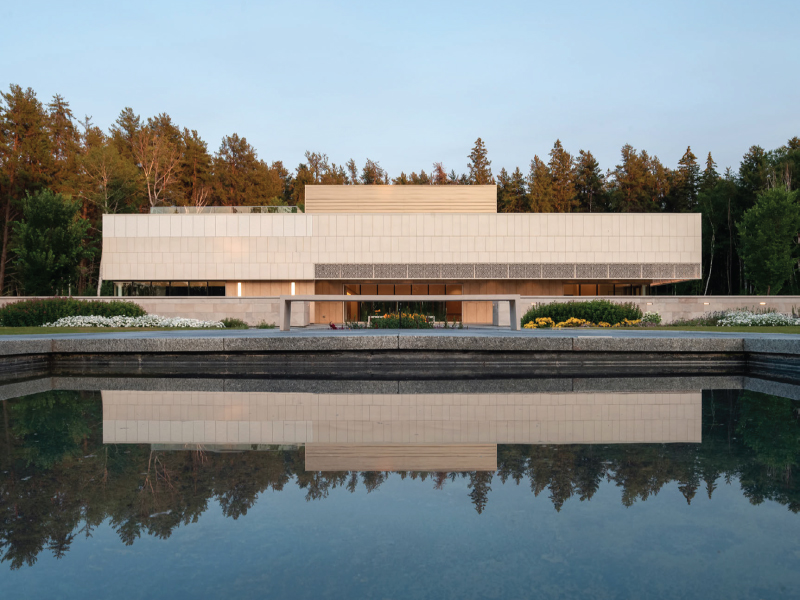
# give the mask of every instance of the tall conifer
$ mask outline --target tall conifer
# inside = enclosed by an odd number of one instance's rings
[[[576,165],[575,183],[577,207],[581,212],[603,212],[607,210],[606,193],[604,186],[604,176],[600,169],[599,164],[590,151],[580,150]]]
[[[548,165],[541,160],[538,156],[534,156],[534,158],[531,162],[530,171],[528,179],[530,206],[531,212],[554,212],[554,206],[552,176]]]
[[[51,141],[49,137],[47,113],[31,87],[24,91],[19,85],[11,85],[9,91],[0,93],[0,167],[2,174],[0,181],[3,221],[2,248],[0,252],[0,294],[4,293],[11,226],[17,215],[16,204],[29,192],[33,192],[51,183],[53,158]]]
[[[575,204],[576,196],[574,184],[575,179],[574,162],[571,154],[564,149],[559,139],[556,141],[550,153],[549,167],[551,182],[553,203],[555,212],[572,212]]]
[[[473,148],[468,157],[470,161],[468,164],[469,178],[470,183],[478,185],[485,185],[494,183],[494,178],[491,171],[491,161],[488,160],[486,148],[481,138],[478,138]]]

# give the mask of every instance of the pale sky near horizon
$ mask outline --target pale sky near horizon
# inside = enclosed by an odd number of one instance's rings
[[[467,156],[477,136],[486,142],[494,173],[519,166],[525,173],[534,154],[545,157],[558,137],[569,151],[592,150],[603,170],[614,167],[625,142],[656,155],[672,168],[689,145],[702,163],[711,150],[720,171],[737,165],[751,144],[773,149],[800,133],[800,48],[797,41],[800,3],[781,0],[640,2],[633,1],[517,2],[241,2],[56,2],[7,0],[0,4],[0,86],[5,92],[11,83],[33,88],[44,103],[57,92],[67,99],[78,118],[91,114],[94,123],[106,130],[126,105],[145,118],[166,111],[179,126],[197,130],[214,153],[226,133],[244,135],[265,161],[280,160],[294,170],[306,150],[325,152],[333,162],[377,160],[391,175],[430,168],[435,160],[460,173],[466,171]]]

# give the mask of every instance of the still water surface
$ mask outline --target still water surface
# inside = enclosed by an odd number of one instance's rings
[[[800,583],[800,484],[793,475],[800,457],[800,404],[792,399],[743,389],[628,392],[577,393],[375,394],[340,394],[128,390],[50,391],[3,400],[0,463],[0,584],[4,597],[78,598],[122,596],[128,598],[729,598],[796,598]]]

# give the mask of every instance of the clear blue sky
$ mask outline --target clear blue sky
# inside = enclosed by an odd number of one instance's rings
[[[605,169],[615,165],[625,142],[658,156],[673,167],[689,144],[701,161],[710,149],[720,167],[737,166],[742,155],[753,143],[771,150],[800,132],[800,48],[797,37],[800,1],[688,1],[458,2],[223,2],[48,2],[6,0],[0,4],[0,85],[6,90],[11,83],[33,88],[44,102],[57,92],[66,97],[78,117],[88,114],[105,130],[126,105],[145,117],[167,111],[179,125],[197,130],[215,152],[224,134],[239,133],[268,161],[280,159],[293,169],[307,150],[326,152],[333,162],[376,160],[393,176],[443,161],[447,170],[466,171],[467,153],[478,136],[486,142],[494,172],[519,165],[525,172],[534,154],[545,156],[559,137],[570,152],[591,149]]]

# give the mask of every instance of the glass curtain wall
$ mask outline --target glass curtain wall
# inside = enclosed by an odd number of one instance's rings
[[[132,282],[120,282],[123,296],[225,296],[225,282],[213,281],[136,281]]]
[[[370,317],[379,317],[399,311],[408,314],[418,314],[433,318],[437,321],[460,322],[462,318],[462,301],[430,302],[423,301],[398,303],[394,301],[380,302],[360,302],[355,297],[362,295],[443,295],[462,296],[462,284],[387,284],[380,284],[345,284],[344,289],[344,294],[354,296],[354,300],[345,303],[345,320],[351,322],[367,322]]]
[[[602,296],[641,295],[642,284],[616,284],[594,283],[584,284],[572,283],[563,285],[563,296]]]

